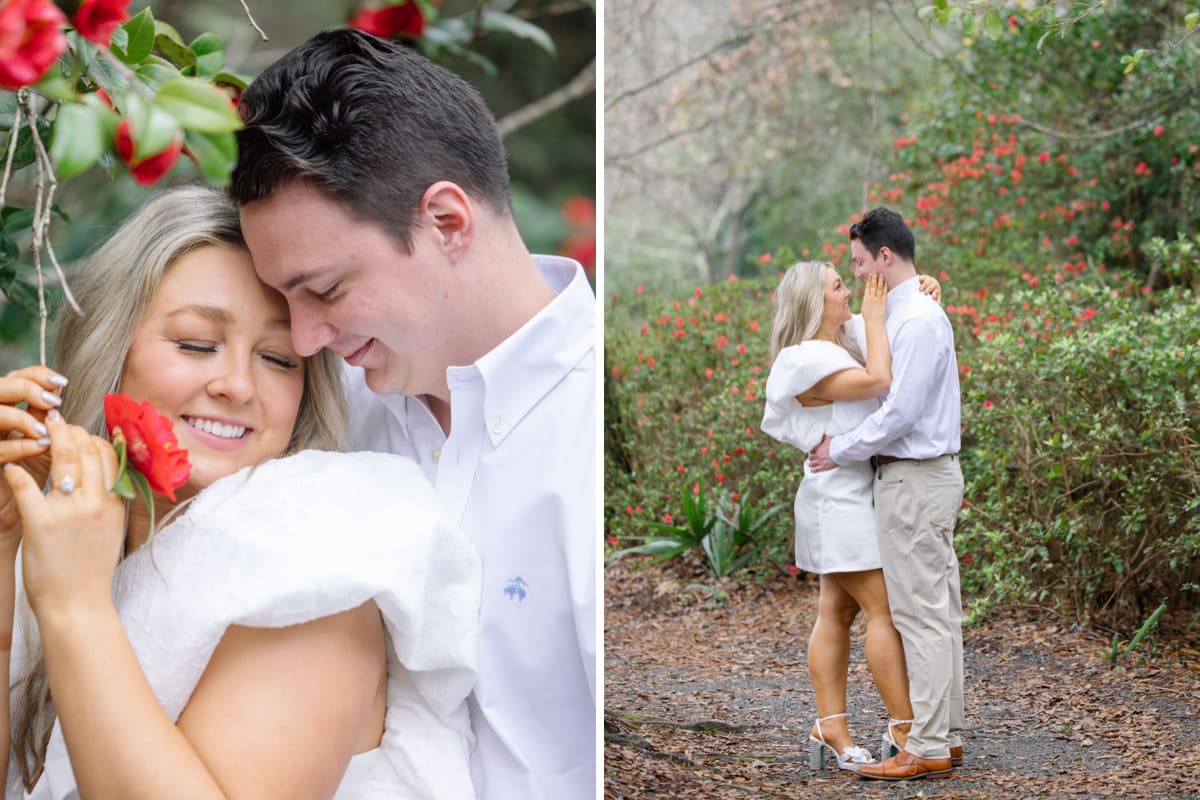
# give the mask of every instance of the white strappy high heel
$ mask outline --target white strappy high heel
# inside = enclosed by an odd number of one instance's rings
[[[835,757],[838,768],[853,771],[859,766],[876,762],[868,750],[862,747],[850,746],[840,753],[831,745],[825,741],[820,726],[821,722],[846,716],[845,712],[818,718],[816,722],[816,737],[810,733],[809,742],[809,756],[810,768],[814,770],[820,770],[824,768],[827,760],[826,749]]]
[[[899,747],[895,741],[892,729],[895,725],[910,724],[915,721],[911,719],[907,720],[901,720],[889,718],[887,727],[882,737],[881,756],[881,760],[886,760],[898,754],[902,748]]]

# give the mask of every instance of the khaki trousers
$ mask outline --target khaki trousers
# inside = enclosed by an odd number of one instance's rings
[[[877,466],[874,484],[875,511],[882,564],[893,622],[903,640],[914,720],[905,750],[922,758],[947,758],[950,746],[960,746],[963,723],[962,614],[958,561],[953,544],[953,531],[963,495],[963,479],[957,456],[947,455],[923,461],[901,460]]]

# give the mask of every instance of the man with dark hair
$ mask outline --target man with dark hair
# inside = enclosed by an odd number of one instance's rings
[[[880,408],[852,431],[823,440],[809,456],[814,472],[869,458],[875,467],[874,498],[881,557],[893,620],[903,639],[914,717],[905,749],[881,763],[859,767],[861,777],[889,780],[947,776],[962,758],[963,695],[961,609],[958,562],[953,545],[953,531],[963,495],[963,479],[957,456],[960,446],[960,395],[952,329],[942,307],[918,289],[913,232],[898,213],[877,207],[850,228],[852,267],[857,279],[880,273],[888,285],[886,326],[892,355],[892,383]]]
[[[479,550],[484,566],[478,684],[469,704],[474,735],[472,774],[477,796],[486,800],[591,798],[596,790],[596,533],[595,298],[577,262],[528,254],[511,213],[505,152],[493,120],[478,93],[462,80],[407,48],[351,29],[321,33],[271,66],[245,90],[240,103],[245,121],[231,191],[240,208],[244,234],[260,278],[283,293],[290,307],[293,345],[304,356],[327,346],[345,358],[352,447],[412,456],[425,468],[449,520],[463,529]]]

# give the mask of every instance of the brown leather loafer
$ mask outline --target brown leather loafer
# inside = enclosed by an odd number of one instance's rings
[[[945,778],[952,774],[951,758],[924,759],[902,750],[895,756],[880,763],[860,766],[856,771],[861,778],[893,781],[923,778]]]
[[[950,759],[952,767],[961,767],[963,764],[963,747],[961,746],[950,747]]]

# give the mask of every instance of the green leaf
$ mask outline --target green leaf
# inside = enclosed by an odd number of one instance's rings
[[[113,53],[124,59],[123,54],[128,46],[129,37],[127,31],[118,26],[112,33],[109,46]]]
[[[190,46],[192,50],[197,56],[196,70],[199,75],[210,76],[217,74],[225,65],[225,55],[223,43],[219,37],[212,33],[205,33],[194,39]]]
[[[31,228],[34,217],[34,211],[32,207],[6,206],[0,213],[0,230],[9,231],[27,231]]]
[[[480,26],[485,32],[502,32],[533,43],[550,55],[555,55],[555,46],[553,40],[544,29],[525,20],[507,13],[486,10],[481,13]]]
[[[184,128],[206,132],[224,132],[237,130],[242,127],[242,121],[233,108],[227,96],[209,82],[197,79],[181,77],[164,84],[156,96],[156,104],[174,116]]]
[[[168,24],[156,19],[155,24],[155,47],[184,71],[195,67],[197,58],[195,52],[183,42],[178,32]]]
[[[236,161],[236,140],[233,133],[228,132],[212,133],[203,133],[196,131],[186,131],[185,136],[185,144],[204,177],[219,184],[228,183],[232,169]]]
[[[211,81],[215,84],[232,86],[238,89],[245,89],[250,82],[250,78],[234,73],[226,71],[221,71],[211,76]]]
[[[1193,31],[1200,20],[1200,12],[1191,12],[1185,16],[1185,22],[1186,30],[1189,32]]]
[[[165,83],[182,76],[176,67],[157,63],[148,63],[140,65],[135,72],[152,91],[157,92]]]
[[[994,41],[999,39],[1003,34],[1004,25],[998,10],[991,10],[985,16],[983,22],[984,32],[986,36]]]
[[[151,106],[142,126],[134,125],[134,157],[138,160],[160,153],[174,142],[180,130],[180,123],[174,115],[161,108]]]
[[[121,474],[115,483],[111,488],[110,491],[119,495],[127,499],[132,499],[136,496],[133,482],[128,472]]]
[[[55,120],[49,154],[54,164],[59,181],[64,181],[91,167],[99,157],[104,147],[104,124],[92,108],[81,103],[64,103],[59,109]]]
[[[69,102],[75,99],[77,95],[74,84],[52,69],[46,76],[33,87],[36,92],[48,98],[62,102]]]
[[[150,8],[148,7],[129,19],[115,32],[112,48],[115,54],[123,61],[128,64],[140,64],[152,53],[156,40],[156,24]],[[118,48],[116,38],[117,32],[124,32],[127,44]]]

